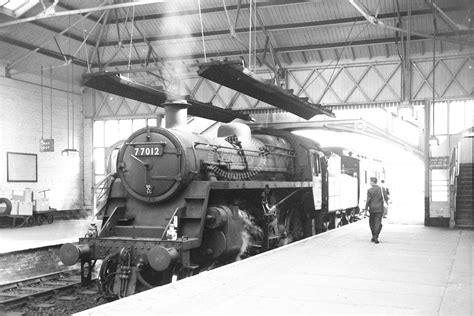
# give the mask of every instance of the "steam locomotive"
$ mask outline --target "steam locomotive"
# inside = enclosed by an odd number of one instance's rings
[[[66,266],[81,263],[83,282],[90,281],[90,269],[96,259],[102,260],[99,276],[99,286],[105,297],[110,300],[123,297],[182,278],[292,242],[353,221],[363,202],[360,196],[365,194],[369,176],[383,177],[383,167],[380,162],[348,152],[341,148],[322,149],[316,141],[283,130],[265,129],[251,130],[247,125],[239,123],[221,124],[215,137],[193,134],[186,130],[187,106],[186,102],[169,102],[164,104],[166,128],[148,126],[133,133],[123,144],[118,153],[113,176],[110,182],[100,230],[91,230],[76,244],[66,244],[61,247],[60,258]]]

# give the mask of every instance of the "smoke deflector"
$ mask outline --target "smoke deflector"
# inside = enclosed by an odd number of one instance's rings
[[[307,120],[318,114],[322,114],[333,117],[335,117],[331,110],[323,107],[319,104],[313,104],[309,102],[304,98],[300,98],[287,91],[280,88],[272,84],[268,84],[262,81],[243,66],[241,61],[213,61],[215,62],[204,63],[199,66],[198,74],[205,78],[247,95],[296,115]]]

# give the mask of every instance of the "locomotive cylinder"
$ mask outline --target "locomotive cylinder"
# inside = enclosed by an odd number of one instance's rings
[[[225,208],[216,206],[214,206],[207,209],[205,226],[208,228],[215,229],[222,226],[226,224],[228,220],[228,215]]]
[[[74,265],[76,263],[81,260],[89,260],[91,257],[91,251],[90,247],[86,244],[74,245],[76,244],[68,243],[63,245],[62,245],[59,251],[59,255],[61,260],[65,265],[70,266]]]
[[[207,209],[206,220],[206,229],[203,234],[201,248],[202,250],[201,255],[208,258],[229,257],[235,256],[239,253],[242,246],[242,237],[241,239],[242,223],[239,217],[235,218],[233,212],[230,207],[223,205],[219,205],[215,206],[212,206]]]
[[[160,246],[153,247],[148,253],[147,257],[149,265],[156,271],[160,272],[166,270],[172,262],[175,262],[179,258],[179,254],[175,248],[167,248]]]

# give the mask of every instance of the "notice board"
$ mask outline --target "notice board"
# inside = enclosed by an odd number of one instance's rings
[[[37,155],[35,154],[25,153],[7,152],[7,182],[37,182]]]

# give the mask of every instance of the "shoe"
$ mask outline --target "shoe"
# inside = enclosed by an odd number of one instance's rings
[[[380,241],[376,238],[375,240],[374,238],[374,243],[378,244],[379,242]]]
[[[375,242],[375,237],[372,237],[371,240],[371,242]]]

